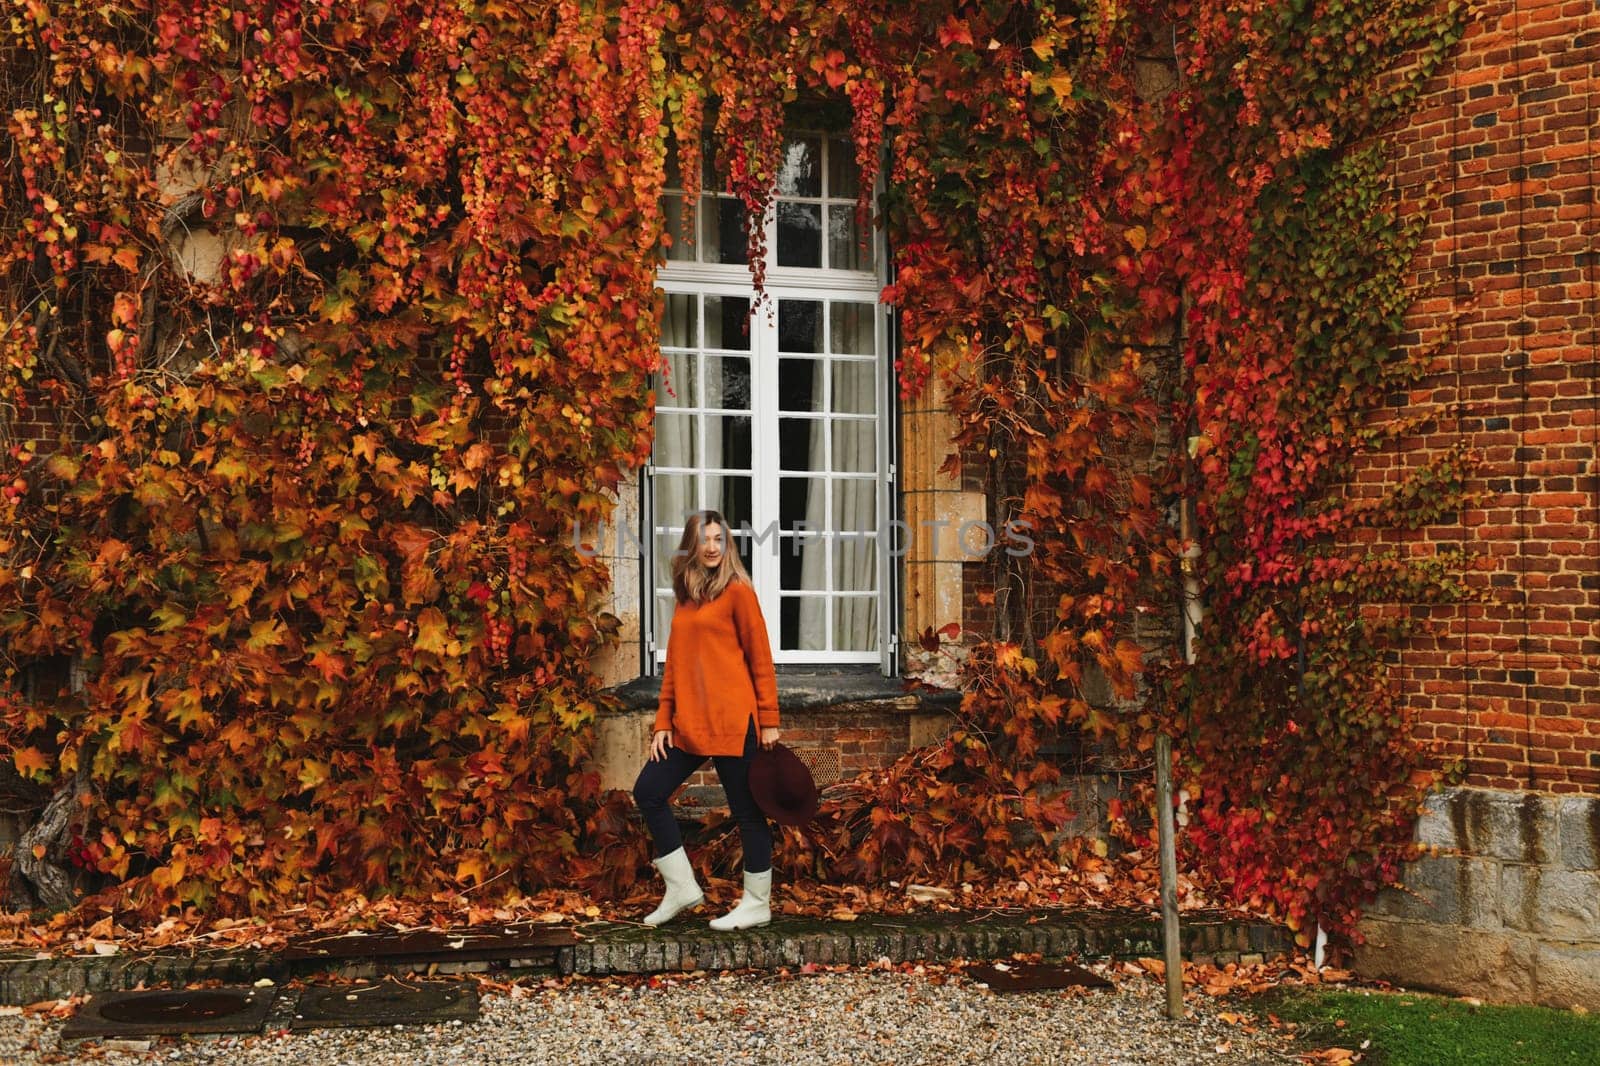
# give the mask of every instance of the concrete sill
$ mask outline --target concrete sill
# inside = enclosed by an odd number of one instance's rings
[[[803,666],[779,665],[776,669],[780,713],[819,711],[857,712],[864,710],[915,712],[940,710],[952,711],[958,707],[961,697],[960,691],[927,686],[901,678],[884,678],[875,665]],[[655,710],[659,698],[660,677],[642,677],[602,690],[602,694],[615,698],[624,712]]]

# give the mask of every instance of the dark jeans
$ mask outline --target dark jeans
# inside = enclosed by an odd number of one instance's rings
[[[680,831],[669,806],[670,797],[705,761],[707,757],[688,753],[677,747],[668,747],[665,759],[647,760],[636,781],[633,794],[654,842],[655,856],[659,858],[682,847]],[[738,824],[743,850],[743,868],[748,873],[761,873],[771,868],[772,836],[769,824],[753,798],[749,788],[749,764],[759,746],[754,719],[749,726],[742,756],[711,756],[731,811]]]

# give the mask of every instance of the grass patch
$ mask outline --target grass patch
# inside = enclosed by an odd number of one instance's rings
[[[1302,1040],[1313,1047],[1359,1048],[1364,1041],[1371,1041],[1362,1061],[1377,1066],[1594,1066],[1600,1062],[1600,1017],[1541,1007],[1478,1005],[1432,995],[1355,990],[1319,991],[1288,991],[1278,995],[1257,997],[1252,1003],[1254,1011],[1297,1023]]]

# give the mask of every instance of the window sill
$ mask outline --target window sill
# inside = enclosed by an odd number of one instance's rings
[[[884,678],[876,666],[803,666],[786,664],[775,667],[780,714],[820,711],[901,711],[907,713],[957,709],[961,698],[960,691],[932,687],[902,678]],[[623,711],[656,710],[659,698],[661,677],[642,676],[604,690],[602,694],[614,697]]]

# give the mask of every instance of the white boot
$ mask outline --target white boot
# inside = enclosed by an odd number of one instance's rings
[[[744,872],[743,895],[734,909],[725,916],[709,921],[710,928],[719,931],[730,931],[768,925],[771,920],[770,903],[772,872],[770,868],[760,873]]]
[[[681,847],[653,861],[666,884],[666,889],[662,903],[643,920],[646,925],[654,927],[665,923],[684,910],[698,905],[704,901],[704,893],[698,884],[685,850]]]

